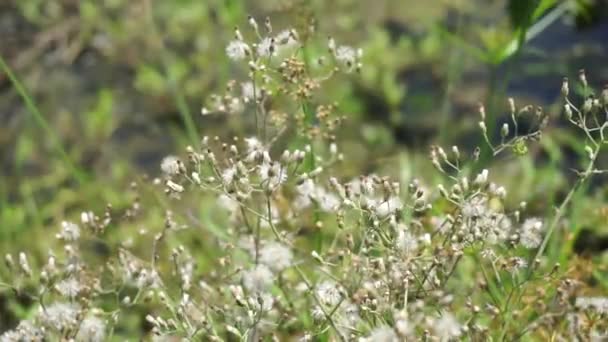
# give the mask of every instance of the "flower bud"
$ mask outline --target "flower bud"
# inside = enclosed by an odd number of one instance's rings
[[[480,116],[481,120],[484,121],[485,121],[486,117],[486,114],[484,105],[480,104],[478,109]]]
[[[506,123],[504,123],[501,129],[501,135],[504,139],[509,133],[509,125]]]
[[[250,15],[248,17],[248,22],[251,27],[256,31],[258,30],[258,25],[254,17]]]
[[[328,51],[333,54],[335,52],[336,46],[335,41],[334,39],[330,37],[328,41]]]
[[[439,147],[438,146],[437,151],[442,159],[446,162],[448,161],[448,157],[446,153],[445,152],[442,147]]]
[[[487,169],[483,169],[482,172],[479,173],[475,179],[474,182],[476,185],[483,185],[487,183],[488,179],[488,173],[489,173]]]
[[[568,97],[569,93],[569,89],[568,78],[564,76],[561,89],[561,92],[564,97]]]
[[[505,188],[501,186],[502,187],[498,187],[495,191],[496,196],[502,199],[504,199],[506,196],[506,190]]]
[[[28,276],[31,276],[32,272],[30,267],[25,253],[24,252],[20,252],[19,255],[19,265],[23,273]]]
[[[458,147],[454,145],[453,147],[452,145],[452,151],[458,161],[460,158],[460,153]]]
[[[469,181],[467,177],[463,177],[461,180],[461,182],[462,188],[465,192],[469,190]]]
[[[583,86],[584,87],[586,88],[588,85],[588,83],[586,77],[585,71],[584,69],[580,69],[579,72],[579,79]]]
[[[508,98],[509,109],[512,115],[514,115],[516,111],[516,108],[514,99],[511,97]]]
[[[14,261],[11,254],[6,254],[5,257],[5,263],[7,267],[9,270],[13,268],[14,266]]]
[[[241,41],[243,40],[243,37],[239,29],[237,28],[239,27],[235,27],[234,31],[235,39]]]
[[[197,185],[201,183],[200,175],[196,172],[192,172],[192,176],[191,174],[193,180]]]
[[[589,113],[593,108],[593,99],[591,98],[587,98],[584,103],[582,108],[584,113]]]

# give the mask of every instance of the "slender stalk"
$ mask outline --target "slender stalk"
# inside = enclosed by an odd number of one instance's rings
[[[201,141],[191,112],[184,94],[178,88],[178,81],[173,71],[171,70],[169,57],[166,51],[168,51],[164,45],[163,39],[159,32],[155,21],[151,1],[147,0],[144,3],[149,26],[152,33],[156,40],[157,53],[160,57],[161,66],[164,70],[170,92],[174,100],[176,106],[179,112],[186,130],[190,142],[196,146]]]
[[[528,279],[530,278],[535,268],[536,263],[534,261],[542,256],[543,253],[547,246],[549,240],[552,234],[561,220],[572,198],[581,186],[589,177],[593,172],[596,160],[601,148],[600,144],[595,150],[591,159],[585,171],[581,173],[580,177],[576,184],[571,189],[557,210],[556,214],[553,218],[545,236],[533,259],[531,261],[528,275]]]
[[[81,184],[85,183],[86,179],[86,174],[73,162],[63,146],[59,137],[43,115],[39,110],[30,94],[12,71],[1,55],[0,57],[0,71],[6,74],[13,86],[24,102],[27,109],[38,125],[51,140],[53,147],[76,180]]]

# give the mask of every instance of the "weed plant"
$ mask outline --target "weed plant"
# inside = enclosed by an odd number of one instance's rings
[[[430,160],[443,178],[443,184],[425,184],[422,176],[408,184],[374,173],[346,179],[341,169],[350,156],[342,154],[336,132],[346,118],[339,114],[339,103],[322,104],[317,100],[327,82],[355,76],[362,67],[360,49],[344,45],[331,38],[321,44],[312,27],[303,33],[292,29],[276,31],[269,19],[259,23],[250,17],[247,31],[235,29],[234,40],[226,44],[226,55],[246,71],[247,79],[229,82],[223,93],[209,96],[201,115],[237,115],[251,127],[251,136],[204,136],[198,145],[187,146],[183,155],[165,157],[160,166],[162,173],[152,192],[143,191],[146,180],[134,184],[126,196],[133,196],[132,205],[118,210],[109,205],[103,212],[83,211],[78,218],[62,222],[54,234],[58,242],[45,261],[30,260],[29,251],[6,254],[2,289],[32,304],[26,319],[0,337],[0,341],[68,340],[91,341],[148,337],[155,340],[223,340],[379,341],[600,340],[608,335],[608,297],[591,293],[577,264],[560,265],[545,254],[552,237],[563,233],[562,224],[575,193],[592,177],[608,172],[598,168],[597,161],[608,141],[608,88],[594,96],[582,70],[578,82],[583,91],[582,105],[576,105],[566,79],[563,84],[565,121],[533,106],[520,107],[509,98],[510,121],[501,125],[499,142],[491,139],[484,107],[480,106],[479,128],[486,145],[469,152],[457,148],[430,147]],[[521,155],[540,139],[552,121],[563,121],[585,134],[587,163],[555,211],[544,217],[530,215],[526,201],[511,208],[506,200],[510,190],[492,181],[494,171],[476,165],[481,153]],[[128,331],[127,322],[142,328]]]

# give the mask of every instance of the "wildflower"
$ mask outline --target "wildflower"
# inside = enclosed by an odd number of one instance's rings
[[[330,37],[328,41],[328,51],[333,54],[334,53],[335,53],[336,48],[336,44],[334,39]]]
[[[507,216],[503,214],[499,214],[494,221],[495,221],[492,225],[493,229],[491,229],[488,233],[487,239],[489,243],[494,244],[506,240],[508,235],[512,228],[512,220]]]
[[[524,259],[520,257],[513,257],[509,259],[509,263],[511,268],[513,272],[517,272],[518,270],[526,268],[528,265],[527,261]]]
[[[195,183],[200,185],[201,183],[201,179],[199,173],[195,172],[192,172],[191,176],[193,180]]]
[[[29,265],[26,254],[24,252],[20,252],[19,255],[19,264],[21,271],[26,275],[31,277],[32,271]]]
[[[337,48],[335,55],[336,60],[341,63],[350,68],[354,65],[356,58],[356,54],[355,50],[351,47],[347,46],[341,46]]]
[[[28,320],[22,320],[19,324],[15,329],[7,331],[0,335],[0,342],[28,341],[42,341],[44,336],[44,330],[37,326],[32,322]]]
[[[190,289],[193,277],[194,267],[195,267],[194,262],[190,261],[186,262],[180,267],[179,271],[182,283],[182,286],[184,290],[188,290]]]
[[[227,112],[230,114],[236,114],[241,113],[244,109],[244,108],[243,104],[239,98],[234,97],[229,100],[228,105]]]
[[[93,223],[95,218],[93,213],[90,211],[86,212],[81,212],[81,223],[87,225],[85,224],[89,224]]]
[[[501,128],[501,137],[503,137],[503,138],[509,135],[509,125],[506,123],[505,122]]]
[[[302,184],[297,185],[296,190],[300,196],[308,198],[313,196],[315,195],[316,185],[312,179],[308,178],[301,183]]]
[[[157,288],[160,283],[160,278],[157,272],[153,270],[142,269],[134,280],[136,288],[142,289],[148,287]]]
[[[169,179],[166,183],[167,188],[172,191],[176,193],[180,193],[184,191],[184,187],[181,185],[174,182],[170,180]]]
[[[488,175],[489,173],[487,169],[485,169],[477,175],[473,183],[479,186],[482,186],[486,184],[488,180]],[[484,126],[485,128],[485,123]]]
[[[166,156],[161,162],[161,168],[162,172],[169,176],[171,176],[179,174],[181,169],[180,161],[177,157],[173,156]]]
[[[315,197],[319,205],[319,209],[326,212],[332,212],[336,210],[340,206],[340,202],[337,196],[333,194],[325,192],[323,188],[318,188],[317,191],[322,190]]]
[[[230,212],[234,213],[239,207],[239,205],[237,201],[228,195],[223,194],[218,197],[217,202],[219,206]]]
[[[13,268],[14,266],[14,260],[11,254],[6,254],[5,257],[5,263],[7,267],[9,270]]]
[[[311,315],[314,321],[319,322],[324,320],[325,318],[326,317],[324,312],[321,307],[317,306],[314,306],[311,311]]]
[[[329,306],[333,306],[337,305],[341,301],[342,297],[341,292],[337,284],[332,281],[326,280],[316,285],[315,291],[316,295],[322,304]]]
[[[404,230],[400,230],[398,234],[396,242],[396,246],[406,255],[411,255],[415,252],[418,247],[418,242],[414,236],[410,233]]]
[[[234,180],[236,173],[237,169],[233,166],[234,167],[231,167],[224,169],[221,176],[222,178],[223,183],[227,185],[231,184]]]
[[[346,326],[350,327],[355,326],[360,319],[358,306],[346,299],[340,306],[340,310],[341,316],[340,325]]]
[[[371,331],[369,336],[360,340],[360,341],[365,342],[395,342],[399,341],[397,335],[393,329],[387,326],[380,326]]]
[[[561,92],[564,97],[568,97],[569,93],[569,85],[568,78],[566,77],[564,77],[562,83]]]
[[[274,276],[271,270],[265,265],[258,265],[253,268],[247,271],[243,272],[242,279],[243,286],[250,292],[262,292],[268,289],[272,285]]]
[[[83,290],[83,287],[77,279],[73,278],[69,278],[59,282],[55,285],[55,289],[63,296],[68,298],[73,299]]]
[[[259,174],[261,179],[265,184],[267,188],[272,189],[277,187],[283,183],[287,180],[287,171],[283,169],[280,163],[276,162],[272,163],[268,162],[264,162],[259,168]]]
[[[84,319],[80,324],[78,332],[76,336],[76,340],[79,341],[100,342],[105,340],[106,334],[105,328],[106,330],[105,322],[99,318],[94,316],[89,316]]]
[[[589,309],[599,312],[597,313],[608,314],[608,297],[577,297],[575,303],[575,307],[582,309]]]
[[[251,304],[253,304],[251,306],[256,308],[259,312],[260,311],[266,312],[271,310],[273,306],[275,301],[273,296],[270,293],[264,292],[256,295],[256,299],[252,298]]]
[[[276,35],[276,41],[281,45],[285,45],[289,46],[290,45],[295,45],[297,42],[297,38],[294,30],[284,30],[282,31]]]
[[[507,193],[505,188],[501,186],[494,191],[494,192],[496,196],[502,199],[504,199],[506,197]]]
[[[378,217],[383,218],[395,213],[403,208],[403,204],[401,200],[396,196],[392,196],[385,201],[377,202],[373,205],[375,213]]]
[[[274,272],[279,272],[288,267],[292,264],[292,258],[293,256],[291,250],[283,244],[272,242],[273,243],[266,244],[260,251],[259,259],[260,263],[265,265]]]
[[[459,323],[451,313],[447,312],[443,312],[439,319],[435,320],[433,328],[436,335],[440,340],[445,341],[461,336],[461,327]]]
[[[406,312],[403,311],[401,312],[396,313],[396,319],[394,327],[398,334],[402,337],[412,334],[413,330],[413,329],[412,325],[408,319],[408,316]]]
[[[266,37],[258,44],[257,48],[257,52],[258,56],[263,57],[271,57],[275,55],[276,55],[276,49],[274,45],[274,39],[272,38]]]
[[[255,137],[251,137],[249,138],[245,138],[246,148],[247,154],[246,161],[251,162],[255,160],[258,156],[259,155],[263,153],[263,146],[261,142]]]
[[[259,98],[259,89],[255,89],[255,88],[252,82],[245,82],[241,84],[241,95],[245,103],[247,103],[254,99]]]
[[[539,247],[542,241],[542,233],[543,225],[542,221],[536,218],[527,219],[522,225],[520,236],[520,244],[526,248],[530,249]]]
[[[80,312],[80,306],[75,303],[68,303],[56,302],[46,307],[46,310],[41,310],[38,317],[40,321],[45,327],[58,331],[64,331],[72,329],[78,322],[78,316]]]
[[[66,241],[73,241],[77,240],[80,236],[80,229],[78,225],[74,223],[65,221],[64,220],[61,224],[62,229],[61,233],[57,234],[57,238],[62,239]]]
[[[296,36],[295,31],[291,30],[285,30],[276,35],[275,40],[278,44],[278,54],[284,55],[292,51],[297,47],[298,43]]]
[[[232,40],[226,48],[226,53],[231,60],[237,61],[241,60],[245,58],[249,55],[250,48],[247,44],[240,40]]]

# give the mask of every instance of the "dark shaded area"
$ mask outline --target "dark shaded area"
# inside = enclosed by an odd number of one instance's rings
[[[599,254],[608,250],[608,235],[598,235],[594,230],[587,228],[583,228],[578,235],[575,241],[574,246],[574,251],[578,254],[584,256],[590,256],[594,255]]]

